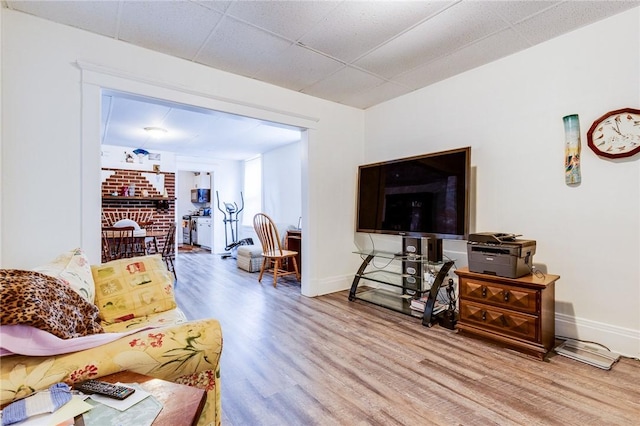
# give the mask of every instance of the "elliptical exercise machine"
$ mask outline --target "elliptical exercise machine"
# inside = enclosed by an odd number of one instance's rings
[[[241,245],[253,245],[253,241],[252,238],[247,238],[239,241],[235,240],[238,236],[238,224],[239,220],[238,215],[244,208],[244,201],[242,193],[240,191],[241,203],[241,207],[238,207],[237,203],[223,202],[225,209],[224,211],[220,206],[220,201],[218,191],[216,191],[217,205],[218,210],[222,212],[224,216],[223,220],[225,232],[225,252],[220,256],[224,259],[230,257],[237,258],[237,247]],[[231,243],[229,243],[228,238],[227,226],[228,224],[231,236]]]

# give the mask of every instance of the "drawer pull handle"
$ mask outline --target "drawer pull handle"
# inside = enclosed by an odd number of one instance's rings
[[[483,286],[482,289],[482,297],[486,297],[487,293],[487,291],[486,287]]]
[[[504,291],[504,300],[505,302],[509,302],[509,293],[508,291]]]
[[[486,311],[482,311],[482,321],[486,321]]]

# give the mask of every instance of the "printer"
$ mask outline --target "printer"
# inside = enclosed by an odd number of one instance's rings
[[[487,232],[483,233],[470,234],[467,245],[469,271],[473,272],[493,275],[510,278],[518,278],[531,273],[534,255],[536,250],[536,240],[517,239],[519,235],[504,233],[495,233]]]

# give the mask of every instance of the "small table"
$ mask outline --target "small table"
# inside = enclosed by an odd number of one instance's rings
[[[300,277],[302,273],[301,262],[302,238],[302,230],[288,230],[286,234],[286,249],[289,250],[295,251],[299,254],[296,255],[296,261]],[[287,271],[294,271],[293,263],[288,261],[287,266]]]
[[[113,383],[137,383],[163,405],[163,408],[153,423],[154,426],[167,426],[196,425],[205,405],[206,397],[206,392],[201,389],[185,385],[175,383],[128,371],[121,372],[98,378],[98,380]],[[76,417],[75,426],[85,426],[81,416]]]

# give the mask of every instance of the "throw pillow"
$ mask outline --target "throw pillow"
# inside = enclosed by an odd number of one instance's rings
[[[123,321],[176,308],[173,287],[173,276],[168,270],[160,254],[115,260],[101,265],[91,265],[96,291],[96,298],[95,302],[100,311],[100,316],[103,320],[111,322],[118,321]]]
[[[38,272],[12,269],[1,269],[0,274],[0,300],[2,300],[2,309],[0,310],[1,324],[8,325],[25,324],[48,332],[60,338],[66,339],[104,332],[98,318],[98,310],[96,306],[88,302],[61,280]]]
[[[89,261],[80,247],[60,255],[49,263],[32,269],[33,270],[59,279],[68,285],[88,302],[93,304],[95,297],[95,290],[93,278]]]

